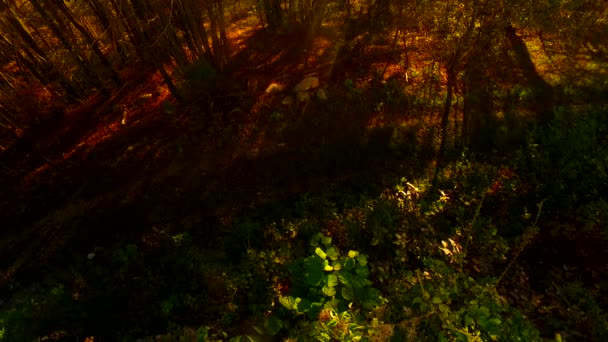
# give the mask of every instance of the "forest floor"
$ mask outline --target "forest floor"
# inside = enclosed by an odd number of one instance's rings
[[[380,103],[377,98],[389,91],[391,82],[404,84],[418,94],[426,89],[417,76],[435,64],[430,56],[430,46],[418,45],[414,53],[404,54],[405,41],[387,41],[362,50],[354,57],[347,27],[322,26],[318,33],[296,28],[291,32],[274,33],[260,28],[256,18],[248,17],[234,23],[229,32],[233,54],[224,74],[209,84],[195,83],[200,89],[189,87],[184,104],[173,101],[158,72],[133,67],[120,74],[126,83],[108,98],[95,95],[81,103],[67,106],[59,125],[37,136],[27,157],[13,160],[3,167],[10,171],[1,181],[0,220],[3,228],[0,234],[0,299],[10,294],[17,283],[24,286],[39,280],[49,264],[61,265],[66,256],[83,257],[102,248],[111,249],[128,241],[144,241],[161,230],[168,233],[201,226],[191,234],[207,237],[210,244],[239,217],[255,211],[269,204],[292,201],[304,195],[355,189],[362,193],[377,194],[397,178],[406,176],[412,179],[434,172],[436,142],[431,140],[439,120],[439,114],[426,121],[414,110],[404,110],[400,103]],[[265,89],[274,82],[289,90],[307,76],[318,76],[329,100],[313,99],[305,104],[285,105],[281,103],[290,90],[277,94],[267,94]],[[406,150],[392,148],[395,137],[412,145]],[[217,100],[212,108],[204,99],[209,96]],[[540,62],[541,73],[548,66]]]
[[[227,91],[222,84],[215,84],[231,101],[238,100],[231,109],[226,103],[209,117],[200,114],[210,109],[197,107],[197,97],[205,96],[204,90],[190,94],[192,103],[174,104],[158,73],[135,66],[120,74],[126,83],[107,98],[94,95],[80,103],[63,108],[65,114],[61,122],[35,137],[30,143],[34,148],[26,157],[5,165],[9,175],[3,179],[0,220],[4,227],[0,244],[0,255],[3,278],[0,284],[2,289],[17,278],[33,276],[59,252],[72,249],[85,254],[104,244],[113,244],[126,233],[133,239],[155,227],[197,224],[210,221],[229,223],[233,215],[263,203],[292,199],[299,195],[367,183],[377,175],[401,174],[407,161],[388,152],[391,130],[373,132],[370,143],[370,133],[374,127],[407,122],[407,117],[386,111],[373,113],[355,108],[327,108],[334,98],[345,96],[344,81],[351,78],[357,87],[368,88],[373,69],[385,68],[384,78],[392,76],[403,77],[398,64],[391,65],[386,56],[390,51],[371,51],[370,56],[358,59],[356,65],[340,51],[345,29],[322,26],[321,32],[311,32],[301,29],[279,34],[260,29],[251,16],[235,23],[230,31],[233,56],[224,76],[237,81]],[[327,104],[317,100],[288,107],[281,104],[282,97],[264,93],[270,83],[278,83],[289,89],[308,75],[320,76],[322,86],[330,98]],[[90,223],[87,231],[74,231],[82,219]]]

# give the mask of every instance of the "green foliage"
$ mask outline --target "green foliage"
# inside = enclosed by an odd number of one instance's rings
[[[383,304],[385,300],[377,289],[373,287],[370,281],[367,256],[351,250],[346,255],[342,256],[337,248],[333,246],[331,237],[318,234],[311,239],[310,246],[314,250],[314,254],[305,258],[299,258],[288,266],[292,286],[289,296],[282,296],[278,299],[281,305],[298,316],[303,316],[309,329],[306,335],[322,341],[341,340],[356,340],[369,333],[368,328],[364,322],[364,317],[358,310],[370,311]]]
[[[425,271],[413,273],[402,279],[408,288],[402,303],[406,305],[406,315],[410,316],[399,325],[412,327],[418,336],[434,337],[440,340],[471,341],[507,340],[511,341],[540,341],[539,331],[517,311],[510,306],[504,297],[499,294],[491,280],[487,283],[481,283],[454,268],[441,259],[425,259]]]
[[[589,212],[598,212],[591,207],[599,205],[606,200],[606,195],[608,180],[608,122],[606,118],[606,111],[600,108],[591,109],[586,113],[578,113],[570,109],[562,108],[557,109],[556,118],[550,127],[537,130],[531,137],[526,150],[521,152],[517,160],[521,170],[527,173],[528,178],[538,186],[542,196],[550,197],[550,202],[560,208],[575,208],[581,205],[590,208],[582,210]]]
[[[67,292],[62,284],[55,284],[48,286],[34,285],[25,293],[14,298],[10,303],[6,303],[2,311],[0,311],[0,341],[4,342],[17,341],[31,341],[38,337],[49,335],[53,333],[64,335],[68,333],[60,331],[57,327],[62,325],[62,329],[71,330],[76,327],[70,318],[77,317],[77,306]]]

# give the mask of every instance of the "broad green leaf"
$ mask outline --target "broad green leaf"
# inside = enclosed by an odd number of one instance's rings
[[[335,271],[338,271],[342,269],[342,263],[338,261],[337,261],[333,263],[333,267]]]
[[[330,297],[335,296],[336,292],[335,288],[330,286],[324,286],[322,289],[323,294],[328,297]]]
[[[329,274],[327,277],[327,285],[330,286],[336,286],[338,283],[338,277],[334,274]]]
[[[315,253],[320,257],[325,260],[327,256],[325,252],[319,247],[318,246],[315,250]]]
[[[360,253],[352,250],[351,249],[348,253],[348,257],[350,258],[354,258],[358,256],[359,254]]]
[[[305,298],[302,298],[296,305],[296,310],[298,313],[302,313],[307,312],[312,308],[313,304],[314,303]]]
[[[317,286],[323,278],[325,265],[324,260],[317,256],[308,259],[307,262],[306,273],[305,275],[307,284],[313,286]]]
[[[310,242],[310,245],[313,246],[317,246],[322,236],[321,234],[317,234],[313,236]]]
[[[332,238],[327,236],[323,236],[321,239],[322,244],[327,247],[328,246],[331,244]]]
[[[371,301],[378,303],[380,302],[381,298],[381,294],[379,290],[370,287],[370,288],[367,289],[366,294],[366,298]]]
[[[344,268],[349,271],[354,269],[356,264],[354,259],[347,259],[344,263]]]
[[[296,309],[295,308],[295,304],[296,304],[295,298],[291,296],[285,297],[282,296],[279,298],[279,302],[285,307],[290,310]]]
[[[498,318],[492,318],[488,321],[491,323],[497,325],[499,325],[503,322]]]
[[[436,304],[441,304],[442,302],[441,298],[440,298],[436,296],[432,298],[431,303]]]
[[[311,302],[310,309],[309,307],[308,314],[308,318],[312,321],[313,321],[317,320],[323,307],[323,303],[321,302]]]
[[[338,252],[334,247],[330,247],[327,251],[326,253],[328,257],[332,260],[337,260],[339,256]]]
[[[280,319],[273,315],[269,317],[269,318],[265,320],[264,325],[265,328],[270,335],[273,336],[279,333],[280,331],[284,326],[283,322]]]
[[[483,306],[482,306],[478,309],[478,313],[480,317],[486,317],[486,318],[490,316],[490,311],[487,307]]]
[[[359,255],[357,258],[358,263],[362,266],[366,266],[368,262],[367,259],[368,258],[364,255]]]
[[[478,322],[479,326],[484,329],[488,329],[487,328],[489,324],[489,321],[487,317],[480,317],[477,322]]]
[[[338,274],[338,280],[343,284],[346,286],[351,286],[352,277],[350,274],[342,272],[343,273]]]
[[[368,278],[369,276],[369,271],[367,267],[363,266],[358,266],[356,269],[356,274],[363,278]]]
[[[346,299],[344,300],[352,301],[354,296],[354,293],[352,288],[346,286],[342,288],[341,292],[342,298]]]

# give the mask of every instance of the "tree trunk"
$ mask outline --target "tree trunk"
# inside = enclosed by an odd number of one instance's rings
[[[105,90],[103,83],[99,76],[93,72],[91,67],[85,56],[79,54],[79,51],[75,51],[74,46],[69,39],[59,27],[57,23],[58,18],[54,18],[35,0],[30,0],[30,2],[38,13],[65,48],[71,54],[79,67],[84,72],[87,77],[87,81],[93,83],[98,89]]]
[[[275,29],[280,27],[282,19],[282,13],[281,4],[280,0],[263,0],[264,11],[268,25],[269,29]]]
[[[522,38],[518,36],[515,29],[512,25],[508,25],[505,29],[505,33],[516,62],[522,70],[523,74],[527,81],[534,90],[535,96],[531,108],[538,116],[540,122],[545,123],[549,122],[553,118],[554,96],[554,88],[540,76],[532,60],[526,45]]]
[[[445,154],[447,143],[448,136],[447,136],[450,112],[451,110],[453,98],[453,93],[456,81],[456,77],[453,64],[449,63],[446,67],[447,81],[447,90],[446,99],[444,103],[443,113],[441,121],[441,137],[439,153],[440,159],[445,158]]]
[[[68,19],[72,24],[80,33],[87,43],[93,50],[100,60],[102,65],[105,66],[110,75],[110,77],[116,85],[121,85],[121,80],[117,73],[113,68],[107,58],[103,53],[100,48],[98,43],[86,29],[75,19],[73,15],[67,7],[63,2],[55,4],[59,7],[58,8]]]
[[[63,75],[58,72],[54,65],[52,65],[46,53],[37,45],[35,41],[21,21],[16,17],[14,12],[11,9],[11,14],[6,17],[9,22],[17,32],[22,39],[26,42],[26,46],[24,46],[24,52],[29,55],[30,59],[28,69],[41,80],[46,80],[43,84],[47,84],[56,80],[66,93],[66,95],[77,98],[79,94],[69,81]],[[40,64],[40,71],[35,65],[35,63]],[[37,56],[33,56],[32,51],[36,53]]]

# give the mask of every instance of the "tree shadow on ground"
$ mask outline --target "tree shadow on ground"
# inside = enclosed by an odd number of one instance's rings
[[[34,274],[61,253],[85,253],[100,245],[111,246],[119,241],[137,241],[154,227],[166,227],[170,231],[192,230],[213,241],[226,231],[216,227],[227,217],[237,217],[262,206],[291,201],[304,194],[362,188],[379,191],[397,176],[417,177],[422,170],[410,168],[431,162],[434,157],[420,122],[407,116],[407,102],[394,107],[394,122],[386,121],[386,112],[377,108],[378,94],[368,84],[350,88],[321,79],[321,86],[328,92],[328,99],[283,106],[281,101],[290,91],[273,96],[264,92],[266,86],[280,77],[290,87],[310,73],[322,74],[323,59],[336,63],[331,32],[304,48],[298,38],[304,33],[295,31],[281,36],[259,30],[246,40],[247,48],[234,57],[234,65],[224,70],[224,85],[218,87],[217,92],[246,89],[242,103],[192,107],[188,102],[172,107],[172,116],[160,109],[160,99],[132,112],[133,123],[119,130],[111,129],[120,119],[107,104],[97,112],[94,128],[84,130],[91,136],[105,136],[95,144],[75,145],[75,138],[64,148],[72,153],[72,163],[58,163],[23,188],[24,178],[12,179],[14,201],[0,219],[9,225],[2,242],[2,270],[8,270],[3,286],[20,274]],[[124,96],[135,102],[142,91]],[[157,80],[147,86],[154,88],[161,82]],[[100,127],[110,130],[105,135]],[[241,106],[236,112],[231,106]],[[304,60],[312,55],[309,64]],[[196,89],[190,95],[197,96]]]

